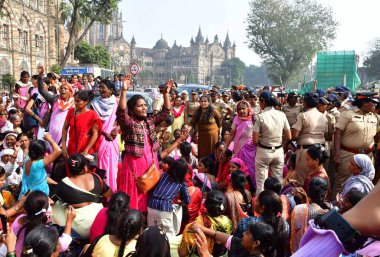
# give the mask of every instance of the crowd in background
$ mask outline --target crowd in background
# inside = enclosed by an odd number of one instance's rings
[[[81,76],[61,77],[53,73],[45,73],[44,66],[38,65],[38,74],[31,76],[25,70],[11,92],[3,92],[0,102],[0,204],[0,216],[7,218],[8,226],[3,225],[3,239],[0,249],[0,256],[136,256],[140,257],[171,256],[245,256],[272,257],[295,256],[380,256],[380,243],[376,238],[380,233],[379,200],[380,186],[376,186],[379,176],[380,154],[377,150],[380,129],[379,102],[374,93],[364,92],[354,95],[345,87],[340,86],[299,96],[296,92],[282,93],[272,92],[268,86],[256,91],[243,86],[226,88],[215,86],[205,90],[179,91],[175,82],[171,80],[152,90],[152,114],[145,97],[135,94],[127,99],[127,93],[132,87],[131,75],[102,78],[88,74]],[[347,231],[341,233],[333,225],[338,224]]]

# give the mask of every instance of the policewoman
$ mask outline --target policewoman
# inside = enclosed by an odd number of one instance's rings
[[[376,104],[380,101],[372,97],[377,93],[371,92],[364,92],[362,93],[358,93],[353,104],[355,109],[342,112],[337,121],[334,142],[335,151],[334,160],[336,164],[336,173],[335,184],[333,192],[333,196],[335,196],[342,191],[342,186],[351,174],[348,170],[348,166],[352,157],[356,154],[366,154],[372,158],[373,154],[375,139],[379,137],[380,123],[378,118],[375,113]]]
[[[257,115],[256,121],[253,127],[253,133],[252,138],[254,143],[258,146],[256,154],[255,164],[256,194],[257,196],[263,189],[265,180],[268,176],[268,168],[270,168],[271,176],[276,178],[280,181],[282,181],[283,175],[284,157],[284,153],[282,145],[283,141],[283,136],[286,141],[291,140],[291,133],[289,123],[285,114],[281,111],[279,111],[274,108],[277,104],[275,96],[268,91],[263,91],[259,97],[259,104],[262,112]]]
[[[292,136],[294,141],[295,139],[297,144],[296,157],[296,178],[299,183],[303,185],[303,183],[308,173],[306,165],[306,153],[309,147],[316,146],[325,147],[325,138],[328,132],[328,121],[325,115],[317,110],[317,106],[320,100],[318,95],[308,93],[304,95],[303,102],[305,112],[299,114],[295,123],[292,127]]]

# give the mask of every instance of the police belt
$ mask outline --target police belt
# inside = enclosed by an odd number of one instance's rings
[[[258,144],[259,146],[260,147],[264,149],[273,150],[279,149],[283,146],[282,145],[278,146],[274,146],[272,147],[266,146],[260,143]]]
[[[297,149],[307,149],[314,146],[319,147],[325,147],[325,144],[315,143],[317,144],[303,145],[297,145]]]
[[[345,151],[350,152],[356,154],[368,154],[372,152],[373,152],[374,148],[373,146],[368,148],[353,148],[347,147],[343,145],[341,145],[341,149]]]

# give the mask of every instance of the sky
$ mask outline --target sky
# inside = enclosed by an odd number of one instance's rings
[[[138,47],[152,48],[161,35],[171,47],[176,39],[177,45],[189,46],[191,37],[196,36],[200,25],[204,37],[208,36],[209,40],[213,42],[215,34],[224,42],[228,30],[231,42],[236,42],[236,56],[247,64],[259,65],[261,61],[260,57],[247,47],[246,40],[246,19],[249,8],[249,0],[142,0],[138,1],[122,0],[120,6],[123,14],[124,28],[124,36],[129,42],[134,34]],[[380,31],[378,27],[380,0],[362,0],[358,1],[336,0],[315,0],[323,5],[331,7],[339,24],[336,38],[327,50],[355,50],[361,61],[368,50],[370,44],[376,37],[380,37]]]

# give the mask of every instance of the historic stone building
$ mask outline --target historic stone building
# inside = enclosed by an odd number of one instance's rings
[[[124,73],[128,71],[131,62],[136,62],[141,66],[141,71],[138,77],[138,83],[145,85],[159,83],[171,78],[175,79],[179,83],[189,83],[210,84],[215,81],[219,82],[221,75],[220,65],[225,60],[235,57],[236,45],[231,43],[228,33],[223,43],[219,40],[217,34],[212,42],[203,36],[200,28],[195,39],[191,37],[190,46],[186,47],[179,45],[175,42],[171,47],[162,37],[157,41],[153,48],[143,48],[137,47],[137,43],[134,37],[128,43],[123,36],[123,25],[122,14],[117,12],[112,21],[109,25],[103,25],[96,22],[91,29],[88,36],[89,43],[94,46],[99,45],[105,46],[110,51],[112,62],[112,67],[115,71]]]
[[[58,7],[61,1],[59,0],[5,0],[2,10],[2,16],[0,16],[0,77],[4,74],[11,73],[18,81],[21,71],[25,70],[32,74],[37,73],[37,63],[43,63],[49,66],[57,63],[59,58],[63,55],[65,32],[63,26],[58,23]]]

